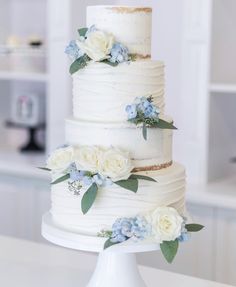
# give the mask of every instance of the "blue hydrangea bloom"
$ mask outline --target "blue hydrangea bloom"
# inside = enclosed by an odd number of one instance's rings
[[[84,172],[82,171],[78,171],[75,163],[73,163],[69,166],[68,171],[70,176],[70,180],[73,181],[79,181],[83,178],[84,174]]]
[[[183,217],[184,220],[182,224],[181,230],[181,234],[179,238],[178,237],[179,242],[185,242],[189,240],[191,235],[187,230],[186,227],[187,218],[185,217]]]
[[[84,176],[82,179],[82,182],[84,186],[90,186],[93,182],[92,178],[88,176]]]
[[[117,43],[114,44],[111,50],[111,58],[108,60],[113,63],[118,63],[127,62],[129,59],[129,52],[127,47],[126,47],[122,44],[117,42]]]
[[[134,104],[130,105],[127,105],[126,107],[126,111],[128,114],[128,119],[132,119],[136,118],[137,114],[137,106]]]
[[[137,239],[142,240],[149,236],[151,233],[151,225],[149,224],[148,223],[145,218],[141,216],[136,216],[133,223],[132,233],[133,231],[133,237]]]
[[[73,41],[70,41],[69,45],[66,47],[65,52],[69,57],[72,61],[74,61],[78,59],[79,58],[84,55],[84,52],[80,49],[79,49],[78,45],[77,45],[75,40],[71,40]]]
[[[150,118],[158,117],[157,116],[157,112],[156,107],[151,104],[150,104],[144,109],[144,113],[145,117]]]
[[[99,174],[95,174],[92,179],[94,183],[95,182],[98,186],[102,186],[104,184],[105,178]]]
[[[144,218],[140,216],[132,218],[121,218],[116,220],[112,227],[112,232],[111,241],[115,243],[119,242],[123,242],[131,238],[137,239],[141,240],[147,237],[150,231],[150,226]]]
[[[85,38],[87,38],[89,34],[93,32],[98,31],[98,30],[95,25],[93,25],[89,27],[85,35]]]
[[[179,242],[185,242],[189,240],[191,236],[190,233],[186,232],[183,232],[179,238],[178,239]]]
[[[143,113],[146,118],[157,118],[159,113],[160,113],[159,109],[151,102],[144,97],[142,97],[139,102],[138,106],[138,110],[139,110]]]
[[[105,185],[103,186],[110,186],[114,183],[113,182],[110,178],[105,178],[105,180],[103,184]]]

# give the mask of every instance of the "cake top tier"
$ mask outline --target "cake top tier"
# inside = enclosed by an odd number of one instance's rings
[[[137,54],[143,57],[149,57],[151,54],[151,38],[152,16],[152,9],[148,7],[117,6],[87,6],[87,26],[89,27],[95,25],[97,28],[111,33],[115,36],[116,40],[127,46],[129,48],[129,52],[133,54]]]

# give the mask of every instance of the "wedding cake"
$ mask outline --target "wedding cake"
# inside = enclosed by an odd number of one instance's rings
[[[151,238],[161,244],[161,249],[167,261],[171,262],[176,254],[179,242],[187,240],[190,232],[198,231],[203,227],[196,224],[187,224],[185,216],[185,168],[180,164],[172,161],[172,134],[175,127],[171,118],[165,115],[165,67],[163,62],[151,60],[152,8],[144,7],[91,6],[87,9],[87,28],[79,28],[77,40],[71,41],[66,51],[72,61],[70,69],[73,80],[73,117],[66,119],[66,145],[59,147],[48,157],[46,169],[52,172],[52,185],[51,198],[52,202],[51,213],[54,222],[59,226],[70,231],[91,236],[106,236],[105,248],[131,239],[140,240]]]

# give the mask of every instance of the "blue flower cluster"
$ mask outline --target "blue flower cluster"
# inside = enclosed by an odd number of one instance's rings
[[[134,119],[136,118],[138,113],[137,110],[137,105],[135,104],[130,104],[132,105],[127,105],[126,107],[126,111],[128,114],[128,119],[131,120],[129,119]]]
[[[110,179],[99,174],[90,174],[89,172],[85,171],[78,170],[75,163],[72,163],[70,166],[68,171],[70,176],[70,181],[73,182],[80,182],[82,187],[88,187],[94,183],[95,183],[99,186],[108,186],[112,184],[113,183]]]
[[[185,242],[189,240],[191,236],[191,234],[187,231],[186,226],[186,224],[187,218],[184,218],[184,220],[182,224],[181,233],[180,237],[178,239],[179,242]]]
[[[111,58],[109,58],[109,61],[113,63],[118,63],[127,62],[129,59],[129,52],[127,47],[122,44],[118,42],[115,42],[111,50]]]
[[[93,25],[89,27],[85,35],[85,38],[87,38],[89,34],[94,32],[97,31],[98,31],[98,30],[95,25]]]
[[[134,119],[139,115],[143,116],[145,118],[149,118],[158,119],[158,116],[160,112],[159,108],[155,106],[152,102],[151,98],[141,97],[137,97],[139,98],[136,98],[134,103],[126,106],[126,111],[128,115],[128,118],[129,120]]]
[[[124,242],[130,238],[142,240],[146,238],[150,233],[151,231],[151,227],[148,223],[145,218],[141,216],[136,216],[138,217],[128,218],[121,218],[116,220],[112,227],[112,231],[111,242],[116,243]]]
[[[71,40],[73,41],[70,41],[69,45],[66,47],[65,52],[69,57],[72,61],[74,61],[83,56],[84,54],[84,52],[80,49],[79,49],[78,45],[77,45],[75,40]]]

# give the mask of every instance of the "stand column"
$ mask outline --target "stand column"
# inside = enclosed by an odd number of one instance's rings
[[[140,275],[137,264],[136,259],[136,255],[132,253],[113,252],[108,250],[99,254],[97,265],[92,277],[87,287],[143,287],[147,287],[146,286]]]

